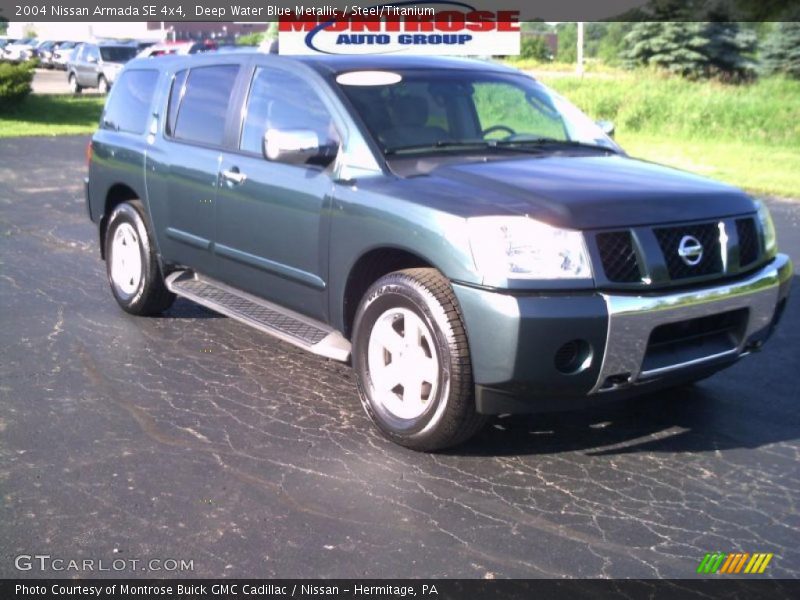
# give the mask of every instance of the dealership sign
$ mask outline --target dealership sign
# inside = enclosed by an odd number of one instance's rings
[[[437,2],[401,2],[368,7],[350,6],[343,9],[298,6],[279,15],[279,50],[281,54],[304,55],[378,54],[411,55],[517,55],[520,50],[519,11],[497,11],[479,10],[460,2],[441,1]]]

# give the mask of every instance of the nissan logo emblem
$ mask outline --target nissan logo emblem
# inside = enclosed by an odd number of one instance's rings
[[[698,239],[690,235],[686,235],[681,238],[678,247],[678,254],[685,264],[689,266],[696,266],[702,261],[704,249],[702,245]]]

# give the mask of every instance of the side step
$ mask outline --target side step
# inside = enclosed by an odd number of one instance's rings
[[[175,294],[191,300],[210,309],[230,317],[313,353],[340,361],[347,361],[350,355],[351,345],[339,332],[320,322],[262,299],[209,278],[185,270],[170,274],[165,281],[167,288]]]

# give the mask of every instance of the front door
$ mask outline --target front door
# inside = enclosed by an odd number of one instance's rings
[[[230,284],[317,319],[326,318],[326,297],[328,221],[326,215],[330,205],[333,186],[329,167],[285,164],[266,160],[262,153],[262,140],[267,129],[309,129],[315,131],[322,142],[336,137],[330,113],[316,90],[298,75],[277,67],[257,67],[254,72],[247,99],[238,151],[223,153],[221,165],[217,212],[218,217],[215,250],[220,275]]]

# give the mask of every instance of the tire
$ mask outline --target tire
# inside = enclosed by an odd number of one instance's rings
[[[113,295],[123,310],[134,315],[153,315],[161,313],[172,305],[176,297],[165,286],[155,249],[152,242],[153,238],[146,224],[144,208],[139,200],[132,200],[118,205],[109,217],[105,234],[105,253],[108,279]]]
[[[68,81],[70,89],[73,94],[77,94],[81,93],[83,88],[78,83],[75,74],[69,74]]]
[[[106,78],[101,74],[98,79],[98,84],[97,86],[100,93],[104,95],[108,94],[110,90],[110,86]]]
[[[393,272],[380,279],[369,288],[356,312],[353,339],[353,361],[361,402],[367,414],[386,437],[403,446],[422,451],[434,451],[454,446],[467,440],[483,426],[486,418],[476,412],[469,347],[459,306],[448,280],[436,269],[418,268]]]

